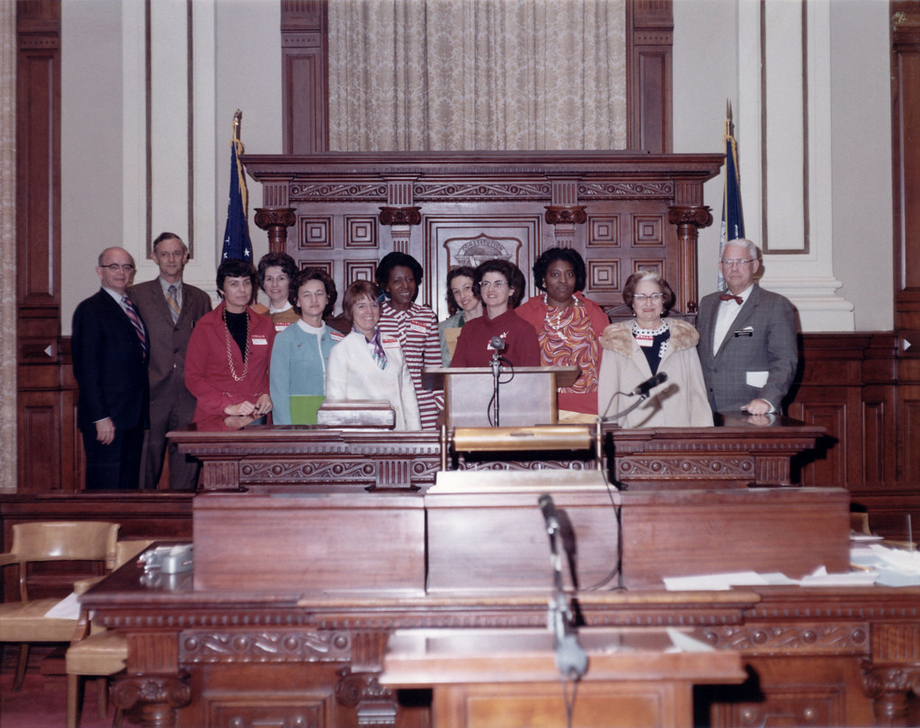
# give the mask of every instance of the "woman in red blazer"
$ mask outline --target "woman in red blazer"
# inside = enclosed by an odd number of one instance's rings
[[[241,416],[262,418],[273,409],[269,391],[269,366],[275,330],[271,320],[258,314],[249,307],[257,275],[251,264],[240,260],[229,259],[222,262],[217,273],[217,288],[222,301],[214,310],[204,315],[194,328],[189,343],[185,367],[186,388],[197,398],[195,422],[214,416]]]

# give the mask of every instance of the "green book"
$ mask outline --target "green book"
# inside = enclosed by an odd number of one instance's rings
[[[317,424],[317,412],[324,401],[325,396],[307,395],[290,395],[290,411],[292,424]]]

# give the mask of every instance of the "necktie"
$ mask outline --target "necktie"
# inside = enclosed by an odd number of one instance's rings
[[[742,297],[730,294],[731,293],[723,293],[718,297],[723,301],[734,300],[739,306],[743,304],[743,301]]]
[[[127,296],[123,296],[122,303],[124,304],[126,313],[139,338],[143,350],[146,354],[147,348],[147,343],[145,330],[137,311]]]
[[[168,288],[167,302],[170,308],[173,321],[175,324],[179,317],[181,309],[178,302],[177,291],[177,287],[171,284]]]

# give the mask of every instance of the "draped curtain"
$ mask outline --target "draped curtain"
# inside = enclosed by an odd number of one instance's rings
[[[626,81],[625,0],[329,0],[329,148],[336,151],[621,149],[626,147]]]

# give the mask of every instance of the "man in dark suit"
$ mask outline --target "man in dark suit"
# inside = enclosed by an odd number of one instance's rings
[[[188,257],[188,247],[175,233],[163,232],[153,242],[152,256],[160,271],[158,278],[130,287],[129,297],[139,310],[147,326],[150,339],[149,373],[150,395],[150,421],[142,461],[142,488],[155,489],[162,473],[165,452],[169,452],[169,485],[171,490],[195,490],[200,463],[178,452],[176,444],[167,444],[166,432],[191,424],[197,402],[185,387],[185,357],[192,330],[197,321],[212,308],[210,297],[201,289],[183,283],[182,276]]]
[[[756,246],[748,239],[735,239],[725,245],[718,267],[728,287],[726,292],[709,294],[701,300],[698,322],[700,337],[698,349],[711,407],[716,412],[742,411],[757,415],[781,412],[783,400],[792,384],[797,369],[798,355],[794,310],[789,300],[780,295],[761,288],[753,280],[760,266]]]
[[[141,453],[148,414],[147,333],[142,319],[126,294],[135,272],[134,260],[126,250],[113,246],[100,253],[96,270],[102,285],[100,291],[78,305],[73,315],[72,336],[73,371],[79,387],[77,422],[82,434],[86,456],[86,490],[137,488]]]

